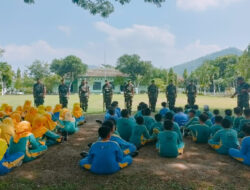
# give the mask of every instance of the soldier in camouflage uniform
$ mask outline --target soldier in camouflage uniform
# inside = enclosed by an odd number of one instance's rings
[[[130,80],[129,80],[127,84],[125,85],[124,89],[124,93],[126,108],[129,112],[131,115],[132,107],[132,101],[134,94],[134,86]]]
[[[58,88],[59,94],[60,104],[64,107],[62,108],[67,108],[68,102],[69,92],[69,88],[64,82],[64,78],[63,80],[62,78],[61,83]]]
[[[79,87],[79,94],[81,109],[82,107],[83,111],[87,112],[88,106],[88,101],[90,92],[89,87],[86,80],[83,80],[80,86]]]
[[[109,81],[105,80],[105,83],[102,88],[103,98],[103,100],[105,104],[106,109],[110,109],[109,108],[111,105],[113,94],[113,88],[111,84],[110,85]]]
[[[188,99],[188,105],[191,107],[193,107],[195,103],[196,99],[197,89],[195,85],[195,83],[194,85],[192,80],[191,80],[189,85],[186,87],[186,91]]]
[[[38,83],[34,84],[33,88],[33,92],[34,100],[36,107],[41,106],[39,105],[43,105],[46,92],[46,88],[45,87],[41,82],[39,78],[38,77],[37,82]]]
[[[249,108],[249,96],[250,88],[249,84],[245,82],[243,77],[238,77],[237,80],[237,88],[235,93],[232,97],[232,98],[236,96],[237,95],[238,95],[237,98],[238,98],[237,103],[239,108],[240,107],[243,111],[243,108]]]
[[[155,81],[153,80],[152,79],[151,84],[148,88],[148,93],[149,101],[150,109],[153,111],[151,112],[155,112],[155,109],[158,96],[158,88],[155,84]]]
[[[177,90],[175,84],[174,86],[172,79],[169,84],[166,88],[166,93],[167,101],[169,105],[169,109],[172,110],[174,109],[177,95]]]

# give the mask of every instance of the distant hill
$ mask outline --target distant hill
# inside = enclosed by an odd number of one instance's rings
[[[229,48],[213,53],[212,53],[194,60],[192,61],[186,62],[182,64],[178,65],[174,67],[173,66],[174,73],[175,71],[178,75],[182,75],[186,67],[188,73],[190,73],[203,64],[204,61],[209,60],[215,60],[217,57],[229,55],[238,55],[238,56],[242,55],[243,51],[239,49],[235,48]]]

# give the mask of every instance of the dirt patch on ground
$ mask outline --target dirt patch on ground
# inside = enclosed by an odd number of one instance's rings
[[[243,189],[250,189],[250,168],[241,164],[227,156],[218,155],[206,145],[199,145],[195,144],[189,139],[185,139],[186,145],[184,155],[180,156],[176,159],[169,159],[159,157],[153,145],[149,145],[140,149],[139,156],[135,158],[133,164],[129,167],[111,176],[97,176],[81,169],[78,164],[81,158],[79,154],[82,150],[88,150],[87,143],[94,142],[97,138],[97,132],[98,126],[95,122],[95,119],[102,119],[102,115],[92,115],[87,117],[88,122],[77,134],[70,136],[68,141],[60,145],[50,147],[46,154],[40,158],[32,162],[24,164],[9,174],[0,178],[0,189],[79,189],[167,189]]]

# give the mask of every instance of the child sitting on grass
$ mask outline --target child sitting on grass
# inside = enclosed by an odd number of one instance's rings
[[[156,122],[153,126],[153,136],[156,137],[157,137],[157,135],[159,132],[164,130],[164,129],[162,121],[162,115],[160,114],[156,114],[155,116],[155,120]]]
[[[104,120],[106,121],[112,118],[113,119],[117,122],[118,118],[118,116],[116,114],[115,110],[111,107],[107,112],[105,115]]]
[[[214,149],[215,149],[217,153],[222,154],[228,154],[229,149],[231,148],[235,148],[239,147],[239,144],[237,136],[237,132],[233,129],[231,129],[231,121],[227,119],[223,119],[222,122],[222,127],[225,129],[220,130],[215,134],[213,138],[208,141],[209,145]]]
[[[151,115],[151,110],[148,108],[147,108],[142,111],[142,112],[144,120],[144,124],[146,127],[150,135],[154,134],[153,133],[153,127],[156,122],[152,116]]]
[[[218,116],[219,116],[220,112],[218,109],[214,109],[213,112],[213,117],[211,119],[212,123],[215,124],[215,117]]]
[[[215,124],[210,128],[211,136],[212,138],[214,136],[216,132],[224,128],[222,127],[221,123],[223,119],[223,117],[221,116],[215,116]]]
[[[234,121],[234,117],[232,115],[232,110],[230,109],[226,109],[225,112],[225,117],[224,118],[229,120],[233,126]]]
[[[199,124],[199,119],[196,115],[196,111],[192,109],[191,110],[190,109],[188,113],[189,117],[189,121],[185,124],[185,127],[188,127],[195,124]]]
[[[170,111],[167,107],[167,103],[166,102],[162,102],[161,104],[162,108],[159,112],[159,115],[160,113],[163,118],[164,118],[166,114],[166,113]]]
[[[244,119],[241,120],[239,129],[240,129],[239,133],[239,137],[242,138],[245,136],[245,135],[243,131],[243,127],[246,123],[250,123],[250,109],[248,108],[247,107],[244,111],[244,117],[245,115]]]
[[[235,159],[241,162],[246,165],[250,166],[250,123],[246,123],[243,127],[243,130],[245,134],[245,136],[242,141],[240,149],[237,149],[233,148],[229,149],[229,155]]]
[[[164,122],[164,126],[165,130],[159,133],[158,137],[157,148],[159,151],[160,156],[165,157],[176,157],[180,154],[178,153],[183,153],[183,149],[184,147],[176,132],[174,131],[173,130],[173,123],[171,120],[167,120]]]
[[[240,123],[242,119],[243,121],[244,117],[242,115],[242,111],[240,107],[236,107],[235,109],[234,107],[234,113],[236,117],[235,117],[233,125],[233,129],[235,129],[238,133],[240,130]]]
[[[136,118],[136,123],[138,124],[134,126],[132,132],[132,136],[131,134],[130,141],[128,141],[132,143],[138,148],[142,147],[141,146],[146,144],[150,138],[149,132],[148,131],[145,125],[144,124],[144,118],[141,116],[140,116]]]
[[[117,172],[121,169],[126,167],[132,163],[132,157],[130,156],[124,156],[123,152],[120,147],[116,142],[110,141],[111,133],[111,128],[105,125],[101,125],[103,126],[99,128],[98,133],[101,140],[96,142],[92,145],[90,150],[88,156],[80,161],[80,166],[96,174],[112,174]]]

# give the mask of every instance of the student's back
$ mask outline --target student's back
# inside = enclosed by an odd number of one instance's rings
[[[242,116],[238,116],[240,117],[235,117],[233,124],[233,129],[235,129],[238,133],[240,130],[240,124],[242,119],[243,121],[244,117]]]
[[[165,117],[166,113],[170,111],[169,110],[168,108],[162,108],[159,112],[160,115],[161,113],[162,117]]]
[[[196,124],[198,125],[193,125],[187,128],[190,130],[191,130],[192,138],[193,136],[193,141],[199,143],[207,143],[210,136],[210,128],[206,125]]]
[[[145,125],[135,125],[133,128],[131,137],[130,138],[129,142],[133,143],[136,147],[140,147],[138,146],[143,145],[145,144],[145,140],[150,138],[149,132],[148,131]]]
[[[116,172],[120,170],[119,162],[122,161],[123,157],[123,153],[120,147],[119,147],[118,143],[111,141],[100,141],[93,144],[89,152],[89,157],[91,165],[91,166],[90,170],[94,173],[99,174],[111,174]]]
[[[178,137],[179,140],[182,141],[183,141],[182,132],[181,134],[180,128],[178,124],[179,123],[173,122],[173,131],[175,131],[177,133]]]
[[[179,153],[178,152],[178,136],[176,132],[174,131],[169,131],[165,130],[165,131],[160,132],[158,136],[158,140],[159,152],[160,156],[167,157],[177,157]]]
[[[177,124],[178,123],[179,126],[185,126],[185,125],[188,121],[188,116],[182,112],[178,112],[180,113],[176,113],[174,116],[174,120]]]
[[[211,136],[214,136],[216,132],[224,128],[222,126],[218,124],[214,124],[211,128],[210,126],[210,130]]]
[[[117,130],[121,137],[122,138],[127,141],[129,141],[130,138],[132,133],[132,129],[135,124],[135,123],[132,119],[128,118],[119,118],[117,121]]]
[[[149,132],[150,135],[152,135],[153,131],[153,127],[156,121],[155,121],[153,117],[149,116],[143,116],[144,120],[144,124]]]

